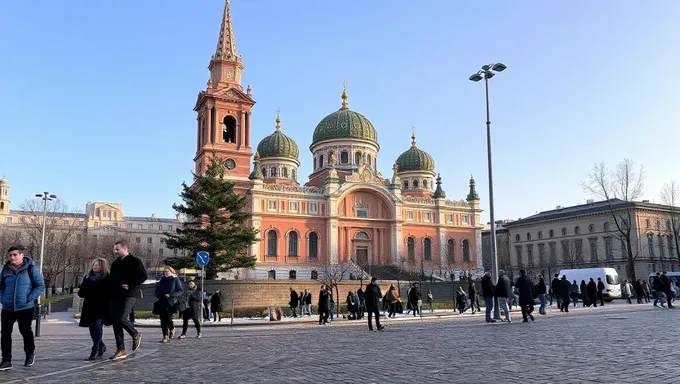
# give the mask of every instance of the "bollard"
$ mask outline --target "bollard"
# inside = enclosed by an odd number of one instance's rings
[[[234,320],[234,301],[232,298],[231,313],[231,321],[230,325],[233,326]]]
[[[47,308],[47,314],[50,315],[51,315],[52,311],[51,309],[52,305],[52,302],[49,302]]]

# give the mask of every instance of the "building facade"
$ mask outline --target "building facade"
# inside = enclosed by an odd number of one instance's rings
[[[204,172],[212,156],[217,156],[224,162],[227,179],[234,184],[237,190],[248,197],[253,227],[260,229],[260,241],[250,248],[258,262],[254,271],[237,271],[228,277],[271,278],[313,278],[322,266],[348,263],[367,271],[373,267],[405,265],[437,273],[454,268],[465,270],[480,268],[481,232],[479,198],[476,192],[474,179],[469,179],[467,199],[447,200],[432,157],[417,146],[415,132],[406,151],[395,160],[390,179],[385,177],[376,169],[380,149],[377,130],[365,116],[349,108],[347,89],[342,92],[339,109],[322,118],[312,133],[313,141],[309,149],[313,171],[303,186],[299,181],[300,150],[295,141],[284,134],[278,114],[272,133],[255,146],[251,141],[251,114],[254,103],[250,86],[244,91],[240,81],[244,65],[236,50],[229,1],[226,1],[217,47],[209,65],[210,77],[205,90],[199,93],[194,109],[197,113],[197,150],[194,160],[196,173]]]
[[[504,224],[512,220],[498,220],[496,223],[496,242],[497,264],[499,269],[505,271],[512,272],[512,266],[510,262],[510,254],[508,229],[504,227]],[[481,239],[482,239],[482,263],[485,271],[491,270],[491,236],[490,223],[488,223],[482,231]]]
[[[560,207],[525,218],[503,224],[508,231],[508,244],[513,274],[523,268],[534,274],[540,274],[547,278],[562,269],[598,267],[611,267],[617,269],[621,280],[632,276],[629,266],[628,239],[630,239],[631,254],[634,260],[635,274],[637,278],[646,278],[650,273],[658,271],[677,271],[679,267],[680,254],[678,254],[677,241],[671,223],[679,209],[646,201],[640,202],[629,202],[614,199],[600,202],[589,201],[585,204],[568,207]],[[630,229],[630,236],[624,234]]]

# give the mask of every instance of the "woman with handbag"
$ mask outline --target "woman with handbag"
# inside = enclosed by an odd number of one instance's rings
[[[93,343],[90,356],[87,360],[94,360],[102,356],[106,349],[106,347],[102,341],[104,325],[112,325],[109,310],[110,295],[109,276],[109,269],[107,260],[103,258],[97,258],[92,263],[91,269],[84,278],[78,292],[78,296],[84,299],[79,325],[81,327],[88,327]]]
[[[202,298],[201,291],[198,291],[197,287],[194,281],[190,281],[188,285],[188,290],[183,296],[181,305],[179,309],[183,319],[182,333],[177,339],[185,339],[189,320],[193,320],[195,326],[197,331],[197,338],[201,338],[201,325],[199,319],[201,308]]]
[[[172,317],[176,311],[176,307],[182,295],[182,285],[173,268],[167,265],[164,269],[164,275],[157,284],[155,290],[155,296],[157,300],[154,304],[154,312],[158,314],[161,323],[161,327],[163,334],[163,338],[160,343],[166,343],[174,337],[174,325]]]

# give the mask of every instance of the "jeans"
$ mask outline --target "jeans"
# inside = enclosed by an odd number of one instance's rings
[[[486,318],[486,322],[490,322],[492,319],[491,315],[494,308],[494,298],[492,297],[484,297],[485,306]]]
[[[562,301],[563,301],[561,296],[555,296],[556,302],[557,303],[557,307],[558,309],[562,309]]]
[[[187,308],[182,314],[183,322],[182,331],[182,335],[186,335],[189,320],[193,320],[196,329],[198,334],[202,333],[201,332],[201,325],[198,319],[194,316],[194,312],[191,308]]]
[[[210,321],[211,319],[210,304],[210,300],[204,300],[203,303],[203,312],[204,320]]]
[[[330,320],[333,321],[334,319],[334,307],[335,307],[334,303],[330,303],[329,306],[329,310]]]
[[[377,329],[381,329],[382,327],[379,320],[380,316],[378,308],[371,308],[373,309],[368,310],[368,324],[369,330],[373,330],[372,323],[372,317],[375,316],[375,322]]]
[[[123,331],[124,329],[131,337],[135,338],[139,333],[132,324],[129,319],[130,313],[136,302],[136,298],[126,298],[122,299],[116,299],[112,300],[111,305],[112,319],[114,336],[116,341],[117,350],[125,350],[125,343]]]
[[[307,314],[311,316],[312,312],[311,314],[311,304],[305,304],[305,307],[304,307],[307,313]]]
[[[93,342],[92,351],[98,351],[105,347],[105,346],[102,340],[103,336],[103,319],[96,319],[95,324],[89,326],[89,331],[91,338]]]
[[[2,361],[11,361],[12,355],[12,335],[14,323],[18,323],[19,331],[23,338],[24,344],[24,351],[27,356],[34,353],[35,350],[34,337],[31,326],[35,312],[35,308],[30,308],[18,311],[12,311],[3,309],[0,314],[1,318],[1,338]]]
[[[545,314],[545,311],[547,304],[546,294],[540,294],[539,297],[540,302],[539,313],[544,314]]]
[[[511,321],[509,308],[508,303],[509,298],[498,298],[499,302],[499,306],[500,310],[504,313],[505,317],[508,322]]]

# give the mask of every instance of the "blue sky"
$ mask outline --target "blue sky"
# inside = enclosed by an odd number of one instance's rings
[[[637,1],[576,1],[565,3],[540,1],[499,2],[484,8],[472,1],[428,0],[415,7],[413,1],[231,0],[237,47],[245,63],[244,86],[251,84],[257,104],[253,111],[253,144],[274,130],[275,109],[281,108],[282,128],[301,147],[301,182],[311,169],[309,146],[316,123],[339,107],[343,79],[348,83],[350,107],[368,117],[377,128],[380,142],[379,169],[389,178],[393,161],[409,147],[411,126],[415,124],[419,147],[433,155],[449,198],[465,198],[470,173],[475,176],[484,209],[488,207],[483,86],[467,80],[482,64],[500,60],[509,68],[490,82],[497,218],[519,218],[560,205],[583,203],[588,197],[580,186],[594,163],[602,161],[612,166],[627,156],[646,167],[645,198],[658,201],[663,182],[678,177],[679,154],[676,150],[680,117],[679,27],[680,1],[657,1],[653,7]],[[60,2],[3,2],[0,8],[0,131],[5,150],[0,158],[0,173],[9,178],[14,209],[37,191],[50,190],[74,208],[83,209],[87,201],[123,202],[126,215],[175,215],[171,208],[183,181],[190,180],[195,146],[195,98],[208,79],[207,66],[218,36],[223,1],[107,1],[71,0]]]

